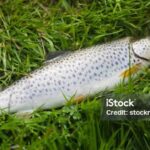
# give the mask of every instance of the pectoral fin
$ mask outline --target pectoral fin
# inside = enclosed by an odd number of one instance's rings
[[[137,64],[131,67],[124,71],[120,74],[121,77],[126,78],[138,72],[140,69],[141,64],[139,64],[141,63]]]

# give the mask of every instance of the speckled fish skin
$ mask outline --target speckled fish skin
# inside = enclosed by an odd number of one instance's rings
[[[131,67],[140,64],[140,68],[148,64],[148,61],[142,59],[137,57],[134,53],[143,58],[150,59],[150,38],[148,37],[134,42],[128,37],[123,39],[83,49],[69,54],[65,56],[55,58],[46,63],[43,67],[33,72],[26,77],[23,78],[4,90],[0,94],[0,108],[10,113],[15,112],[29,112],[34,110],[38,108],[45,109],[51,108],[64,105],[66,102],[66,96],[68,99],[74,95],[75,99],[82,95],[83,96],[91,95],[104,89],[113,87],[117,84],[124,78],[121,74],[125,71],[129,69],[129,63]]]

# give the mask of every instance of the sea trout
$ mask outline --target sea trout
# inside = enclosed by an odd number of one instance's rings
[[[66,98],[69,99],[73,96],[75,101],[81,100],[88,96],[88,95],[92,95],[107,88],[112,88],[122,80],[128,78],[132,74],[137,74],[143,67],[148,65],[150,61],[150,39],[149,37],[135,41],[134,41],[129,37],[123,39],[110,42],[94,46],[89,48],[85,48],[74,52],[54,58],[47,62],[44,66],[39,69],[34,71],[29,75],[22,78],[18,81],[13,84],[9,87],[0,92],[0,108],[4,111],[12,113],[17,112],[32,112],[38,108],[43,109],[47,109],[55,107],[62,106],[67,102]]]

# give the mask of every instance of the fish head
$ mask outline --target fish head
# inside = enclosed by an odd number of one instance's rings
[[[150,63],[150,37],[146,37],[148,38],[141,39],[136,41],[132,43],[132,49],[135,56],[136,57]]]

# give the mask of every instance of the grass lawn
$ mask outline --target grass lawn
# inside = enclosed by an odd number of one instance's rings
[[[0,3],[0,85],[3,89],[15,81],[35,69],[40,67],[50,52],[57,51],[73,51],[83,47],[91,46],[103,42],[128,36],[132,36],[138,38],[144,37],[150,35],[150,1],[148,0],[93,0],[58,0],[34,0],[30,1],[26,0],[1,0]],[[19,150],[53,150],[57,149],[62,150],[66,149],[77,150],[83,149],[96,150],[142,150],[150,150],[150,122],[145,120],[136,120],[132,121],[126,120],[116,121],[102,120],[100,113],[102,104],[99,97],[96,96],[78,105],[67,105],[59,109],[36,112],[31,117],[26,119],[17,117],[13,114],[5,114],[0,116],[0,150],[14,149]],[[127,93],[137,93],[150,94],[150,69],[144,69],[140,75],[130,83],[123,85],[118,85],[113,92],[118,94],[124,91]]]

